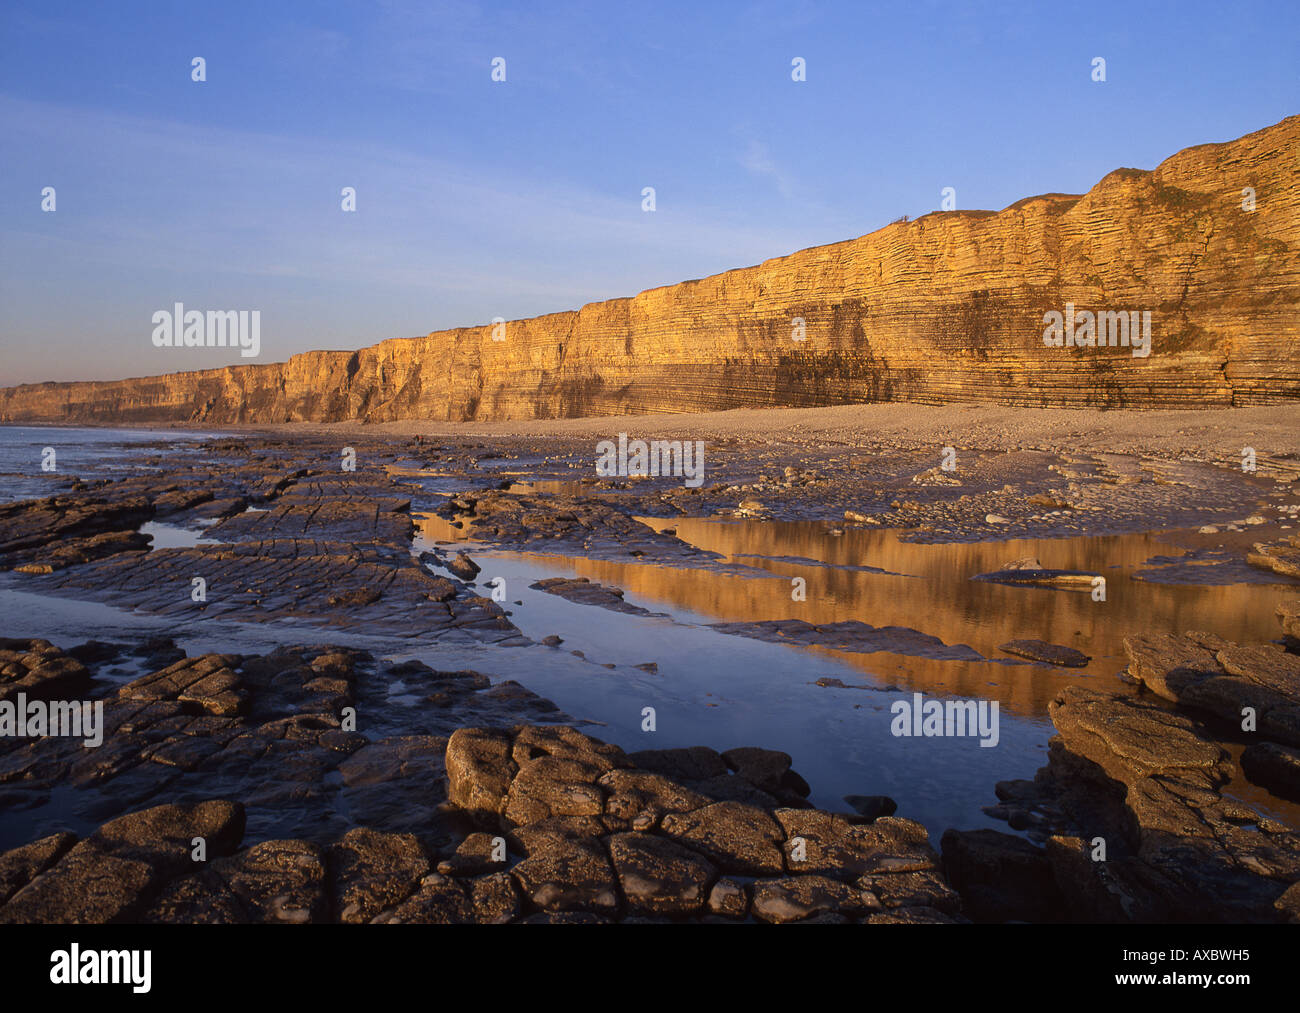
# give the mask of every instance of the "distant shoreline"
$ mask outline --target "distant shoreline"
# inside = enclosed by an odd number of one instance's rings
[[[1291,460],[1300,471],[1300,403],[1236,408],[1145,410],[1119,409],[1016,408],[999,406],[891,402],[814,408],[739,409],[717,412],[475,422],[407,420],[368,424],[354,422],[215,425],[176,423],[98,425],[4,424],[2,428],[103,429],[168,432],[184,431],[230,435],[269,433],[285,436],[347,435],[380,439],[470,435],[484,438],[601,439],[623,431],[634,437],[675,436],[696,439],[777,439],[801,443],[860,443],[883,439],[903,446],[952,445],[997,451],[1031,447],[1062,447],[1087,452],[1237,457],[1244,446],[1254,447],[1264,458]]]

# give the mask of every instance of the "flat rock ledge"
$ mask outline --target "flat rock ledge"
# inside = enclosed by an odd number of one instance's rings
[[[623,589],[592,582],[587,577],[575,578],[556,577],[543,579],[529,585],[530,589],[540,590],[571,602],[599,607],[621,613],[644,616],[664,616],[664,613],[654,613],[649,610],[625,601]]]
[[[872,653],[884,651],[911,656],[943,660],[972,661],[990,660],[966,644],[948,645],[939,638],[908,627],[875,627],[858,620],[847,620],[816,625],[799,619],[776,620],[729,622],[710,624],[709,628],[723,634],[748,637],[768,642],[821,647],[855,653]]]
[[[475,671],[438,671],[416,660],[384,663],[366,652],[330,645],[283,647],[264,655],[207,654],[188,657],[170,639],[161,638],[134,646],[93,641],[64,651],[44,641],[0,640],[0,703],[12,712],[14,696],[31,698],[56,686],[95,697],[102,710],[99,747],[87,749],[78,737],[0,735],[0,825],[11,831],[4,845],[16,843],[10,819],[40,828],[86,830],[149,805],[231,797],[249,806],[249,831],[258,839],[283,835],[327,842],[358,823],[389,831],[444,835],[436,809],[443,800],[443,758],[450,733],[468,724],[510,728],[527,722],[572,721],[551,703],[510,679],[496,683]],[[412,716],[399,724],[385,724],[383,717],[398,686]],[[345,727],[349,709],[360,717],[361,732]],[[147,673],[122,682],[121,667]]]
[[[81,841],[68,832],[51,835],[0,855],[0,923],[162,922],[167,923],[469,923],[740,922],[913,923],[962,921],[959,898],[946,881],[922,825],[900,817],[865,819],[811,809],[798,796],[806,788],[784,753],[748,747],[721,753],[702,747],[628,753],[565,726],[523,725],[508,730],[460,728],[449,737],[445,755],[448,808],[462,819],[465,832],[443,849],[431,849],[419,836],[357,827],[323,846],[303,840],[271,840],[240,848],[246,818],[243,805],[225,800],[160,805],[113,819]],[[205,839],[205,861],[194,860],[195,837]]]
[[[1030,839],[989,830],[946,832],[942,844],[945,870],[973,921],[1196,922],[1203,923],[1300,922],[1300,832],[1238,801],[1224,790],[1239,771],[1224,743],[1244,742],[1239,774],[1283,797],[1296,799],[1300,777],[1300,657],[1273,644],[1244,646],[1192,632],[1182,637],[1137,637],[1126,642],[1135,694],[1114,696],[1072,685],[1064,689],[1048,709],[1058,734],[1049,743],[1049,760],[1032,781],[1001,782],[996,789],[1001,804],[985,809]],[[1281,624],[1294,621],[1295,602],[1278,609]],[[1254,712],[1254,729],[1244,727],[1244,708]]]
[[[1036,639],[1019,639],[1000,645],[999,649],[1007,653],[1042,663],[1068,667],[1086,667],[1091,659],[1084,653],[1068,646],[1054,644]]]
[[[1292,578],[1300,578],[1300,537],[1293,536],[1275,544],[1255,543],[1253,552],[1247,554],[1247,562],[1261,569],[1270,570],[1276,574]]]

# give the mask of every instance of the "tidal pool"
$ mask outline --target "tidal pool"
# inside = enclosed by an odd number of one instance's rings
[[[1269,642],[1281,636],[1273,609],[1297,587],[1283,583],[1166,583],[1147,579],[1162,560],[1183,555],[1175,533],[923,545],[900,540],[897,531],[848,528],[836,537],[824,523],[640,518],[648,525],[722,557],[718,567],[681,567],[564,555],[499,551],[464,544],[483,568],[478,586],[502,577],[513,623],[534,640],[557,633],[565,642],[550,652],[570,659],[531,673],[525,660],[512,676],[572,714],[606,723],[604,736],[631,750],[703,744],[722,749],[744,744],[783,749],[814,789],[813,803],[842,810],[845,794],[888,794],[899,803],[899,814],[921,820],[936,838],[946,828],[1007,827],[983,814],[998,780],[1031,777],[1044,762],[1052,727],[1047,707],[1063,686],[1074,683],[1105,691],[1133,692],[1118,676],[1126,664],[1122,638],[1148,632],[1208,631],[1241,642]],[[866,654],[820,647],[791,646],[720,633],[712,624],[797,619],[816,624],[856,620],[877,627],[908,627],[972,649],[987,660],[940,660],[887,650]],[[976,738],[899,738],[890,733],[891,705],[916,693],[998,702],[1001,727],[997,748],[981,748]],[[1045,568],[1091,571],[1107,578],[1104,602],[1089,593],[971,580],[1024,556],[1036,556]],[[527,586],[554,575],[582,577],[625,590],[625,600],[664,616],[636,616],[570,602]],[[1082,670],[1027,663],[998,649],[1001,643],[1029,637],[1076,648],[1092,658]],[[1300,826],[1300,809],[1237,776],[1226,792],[1294,826]],[[418,516],[417,552],[439,541],[465,543],[466,534],[437,516]],[[647,705],[656,709],[656,732],[641,731],[641,713]],[[794,577],[806,581],[804,601],[792,594]],[[634,667],[648,662],[658,667],[652,674]],[[1225,742],[1235,757],[1241,746]]]

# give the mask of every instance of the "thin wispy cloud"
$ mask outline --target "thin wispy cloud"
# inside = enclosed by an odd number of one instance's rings
[[[765,144],[757,139],[751,139],[739,159],[741,165],[751,174],[768,179],[774,184],[781,195],[789,199],[794,197],[794,186],[789,176],[777,166]]]
[[[20,278],[36,264],[76,265],[77,273],[129,264],[144,297],[125,320],[103,312],[99,325],[127,340],[147,332],[145,308],[184,297],[186,277],[203,276],[202,290],[221,294],[222,305],[264,304],[268,282],[295,280],[345,291],[404,291],[429,307],[422,317],[394,330],[405,334],[576,308],[582,304],[762,260],[797,247],[803,236],[757,225],[735,225],[713,211],[672,204],[653,216],[640,211],[639,195],[592,191],[555,178],[526,176],[503,165],[493,174],[395,148],[371,146],[360,152],[326,139],[212,128],[0,96],[0,128],[24,150],[59,150],[73,175],[62,187],[60,223],[76,225],[52,234],[39,217],[22,228],[5,222],[0,264],[11,279]],[[37,323],[13,315],[5,322],[15,339],[32,340]],[[305,350],[318,329],[308,317],[300,321],[303,342],[277,356]],[[357,188],[358,213],[340,212],[341,187]],[[353,333],[347,343],[361,345],[388,335],[378,322],[373,330]],[[93,167],[70,164],[85,149],[106,153]],[[594,255],[602,267],[574,273],[571,263]],[[129,162],[116,163],[113,153],[130,153]]]

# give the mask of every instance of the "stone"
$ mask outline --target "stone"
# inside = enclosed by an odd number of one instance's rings
[[[1021,568],[1015,568],[979,574],[970,579],[1017,586],[1022,585],[1048,587],[1077,592],[1092,591],[1093,583],[1100,575],[1089,571],[1050,569],[1036,570]]]
[[[241,804],[223,800],[210,800],[191,805],[161,805],[119,817],[104,824],[84,842],[109,853],[144,858],[160,867],[186,869],[191,860],[192,838],[203,837],[209,858],[230,853],[237,847],[243,836],[245,824],[244,808]]]
[[[691,747],[687,748],[639,751],[628,754],[628,759],[638,768],[660,774],[677,781],[700,781],[728,773],[727,763],[719,753],[706,747]]]
[[[1007,653],[1048,664],[1069,667],[1086,667],[1090,660],[1089,656],[1078,650],[1065,646],[1032,639],[1019,639],[1000,645],[999,649]]]
[[[1215,656],[1224,671],[1230,675],[1245,679],[1296,703],[1300,703],[1300,656],[1288,653],[1271,645],[1246,646],[1230,645],[1218,651]]]
[[[952,916],[961,910],[961,898],[943,879],[938,870],[929,870],[868,876],[858,880],[858,886],[875,894],[886,909],[913,907],[929,908]]]
[[[640,833],[613,834],[607,841],[610,854],[629,912],[639,914],[686,915],[699,911],[717,874],[713,865],[696,853],[662,838]]]
[[[225,881],[234,895],[239,898],[249,921],[276,924],[304,924],[325,921],[329,912],[324,855],[320,848],[304,840],[264,841],[237,855],[213,863],[213,871]]]
[[[938,866],[938,857],[931,847],[924,827],[913,821],[896,817],[880,817],[869,824],[851,821],[842,816],[821,811],[783,808],[774,812],[782,832],[785,867],[791,874],[810,874],[850,880],[874,873],[932,870]]]
[[[1274,906],[1287,922],[1294,924],[1300,924],[1300,881],[1294,883],[1278,896]]]
[[[1240,723],[1243,706],[1255,709],[1259,733],[1265,738],[1300,747],[1300,658],[1271,645],[1241,646],[1204,633],[1190,633],[1183,637],[1162,636],[1134,637],[1125,639],[1125,649],[1130,659],[1129,672],[1159,696],[1191,708],[1210,713],[1236,725]]]
[[[482,924],[506,924],[515,919],[520,911],[519,896],[513,879],[507,872],[498,872],[471,880],[469,884],[470,905],[474,922]]]
[[[1054,723],[1071,749],[1097,764],[1113,779],[1127,783],[1137,778],[1159,773],[1184,772],[1184,777],[1198,772],[1210,783],[1225,783],[1229,776],[1232,764],[1226,751],[1202,735],[1197,725],[1191,720],[1136,700],[1115,698],[1076,686],[1068,686],[1048,708]]]
[[[515,763],[521,766],[528,760],[543,755],[560,758],[577,759],[606,771],[628,766],[629,761],[620,748],[590,737],[567,725],[526,725],[515,732],[511,754]]]
[[[961,831],[950,829],[944,833],[941,844],[943,868],[948,880],[961,897],[964,912],[976,922],[1049,922],[1057,919],[1063,909],[1063,901],[1056,886],[1052,866],[1045,851],[1022,838],[988,829]]]
[[[17,700],[20,693],[28,700],[75,698],[89,687],[91,680],[90,673],[82,663],[45,640],[20,640],[0,638],[0,702]]]
[[[758,876],[778,875],[785,871],[779,843],[783,840],[780,829],[772,817],[760,809],[735,802],[716,802],[687,814],[668,814],[661,822],[662,831],[669,837],[707,857],[724,873]]]
[[[748,915],[749,903],[744,884],[738,880],[728,877],[723,877],[718,879],[710,891],[706,904],[707,909],[711,914],[729,919],[742,919]]]
[[[1289,800],[1300,802],[1300,750],[1265,742],[1250,745],[1243,752],[1240,760],[1242,771],[1251,782],[1266,788],[1273,793]]]
[[[1300,641],[1300,599],[1290,599],[1278,604],[1276,611],[1279,623],[1285,634]]]
[[[192,838],[204,837],[209,859],[219,858],[237,847],[245,826],[243,806],[225,801],[210,801],[188,806],[162,805],[110,820],[11,895],[0,911],[0,924],[25,923],[87,924],[127,921],[142,915],[153,893],[168,880],[192,870]]]
[[[752,913],[758,920],[779,924],[804,920],[825,913],[861,915],[871,908],[879,910],[881,905],[871,895],[864,900],[863,891],[838,880],[810,875],[758,881],[753,885]]]
[[[75,847],[50,868],[13,894],[0,911],[0,924],[101,924],[130,920],[142,912],[151,891],[161,885],[161,880],[145,861],[117,858],[94,849]]]
[[[596,783],[606,791],[604,812],[607,818],[617,821],[622,825],[640,830],[652,829],[664,814],[689,812],[707,806],[712,800],[699,792],[686,788],[662,775],[640,770],[617,769],[602,774]]]
[[[722,753],[723,759],[738,775],[764,791],[776,791],[784,787],[783,779],[791,767],[792,759],[789,755],[783,752],[752,747],[742,747],[728,750]]]
[[[929,907],[907,907],[895,909],[879,914],[872,914],[865,919],[867,924],[951,924],[957,920],[942,911]]]
[[[1294,543],[1298,540],[1294,538],[1288,543],[1279,543],[1273,544],[1255,543],[1254,552],[1246,555],[1247,562],[1262,569],[1268,569],[1281,576],[1292,578],[1300,578],[1300,547]]]
[[[873,821],[881,816],[892,816],[897,810],[897,802],[890,797],[882,795],[848,795],[843,798],[856,812],[869,822]]]
[[[857,653],[874,653],[880,651],[945,660],[974,661],[986,660],[978,652],[966,645],[947,645],[937,637],[906,627],[874,627],[858,620],[814,624],[795,619],[753,622],[713,623],[709,628],[721,633],[749,637],[769,642],[816,646]]]
[[[1153,692],[1165,699],[1177,702],[1182,689],[1189,683],[1224,674],[1213,653],[1187,638],[1168,635],[1146,635],[1124,638],[1124,648],[1129,660],[1129,673]]]
[[[544,755],[522,762],[510,785],[502,812],[506,819],[516,826],[539,822],[554,816],[598,816],[603,813],[605,804],[602,790],[593,782],[605,772],[598,763],[566,757]]]
[[[1212,735],[1198,723],[1139,697],[1109,695],[1067,686],[1048,709],[1060,735],[1049,744],[1049,765],[1037,778],[1080,832],[1049,836],[1046,853],[1071,920],[1148,922],[1185,921],[1224,923],[1275,921],[1278,885],[1300,879],[1300,836],[1223,794],[1233,769],[1229,757]],[[1092,860],[1098,838],[1106,842],[1106,861]],[[1247,682],[1227,675],[1192,684],[1198,686],[1225,681]],[[1197,635],[1203,643],[1224,650],[1215,640]]]
[[[354,924],[367,923],[383,910],[402,901],[414,891],[422,877],[429,871],[429,861],[417,839],[411,834],[387,833],[359,827],[351,830],[328,849],[332,905],[338,921]]]
[[[521,894],[531,903],[545,912],[583,911],[594,914],[613,915],[618,909],[618,895],[614,871],[604,848],[597,837],[576,831],[573,825],[560,821],[548,821],[520,829],[515,833],[526,856],[510,870],[518,885]]]
[[[372,919],[372,924],[468,924],[475,920],[469,898],[464,887],[460,882],[436,873],[431,873],[423,877],[415,891],[399,904],[387,909]]]
[[[67,832],[59,832],[13,849],[0,855],[0,905],[4,904],[14,893],[52,865],[68,851],[76,841],[75,835]]]
[[[480,729],[462,729],[452,733],[447,744],[445,761],[447,773],[449,799],[482,825],[495,827],[517,768],[511,757],[511,739],[503,733]]]
[[[473,581],[482,569],[463,551],[458,553],[448,561],[447,568],[454,574],[464,580]]]
[[[449,876],[472,876],[499,871],[508,863],[508,854],[502,844],[505,839],[493,834],[476,832],[470,834],[458,844],[453,854],[439,861],[437,867],[437,873]]]
[[[529,585],[530,589],[541,590],[573,602],[596,606],[620,613],[639,615],[656,615],[647,609],[633,605],[623,600],[624,593],[622,589],[607,586],[593,582],[586,578],[569,578],[558,577],[544,579]]]

